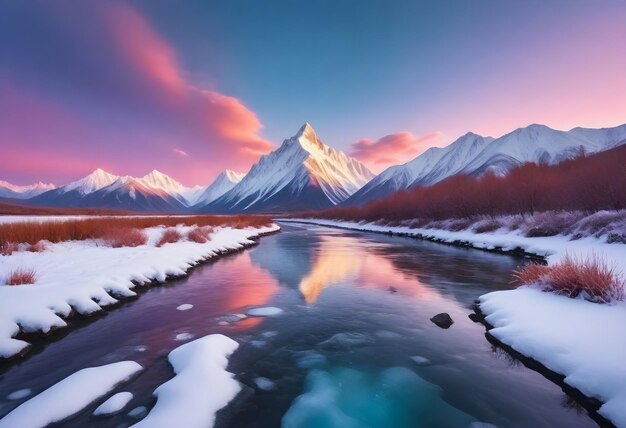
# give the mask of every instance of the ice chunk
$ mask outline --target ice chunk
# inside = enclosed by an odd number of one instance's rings
[[[314,351],[301,351],[296,354],[296,362],[298,367],[305,368],[312,368],[324,366],[328,363],[328,359],[325,355],[318,353]]]
[[[421,356],[410,356],[411,360],[416,364],[420,366],[427,366],[431,364],[431,362],[428,358]]]
[[[275,316],[280,314],[284,311],[280,308],[268,306],[270,307],[261,307],[253,308],[246,310],[246,314],[250,316],[264,317],[268,317]]]
[[[0,428],[16,428],[42,427],[55,422],[60,421],[80,411],[93,402],[107,393],[142,369],[140,365],[133,361],[123,361],[102,366],[86,368],[72,374],[19,406],[3,418],[0,422]]]
[[[365,346],[375,343],[374,338],[368,334],[355,332],[342,332],[334,335],[330,338],[320,343],[320,345],[326,348],[337,349],[342,349]]]
[[[25,388],[23,389],[17,390],[7,395],[7,399],[10,400],[19,400],[28,396],[32,393],[31,389]]]
[[[186,333],[180,333],[176,335],[174,340],[179,341],[184,341],[192,339],[194,336],[193,334],[184,332]]]
[[[282,420],[282,428],[361,428],[366,426],[370,428],[406,428],[419,426],[466,427],[476,419],[453,407],[441,398],[441,389],[424,380],[407,368],[396,367],[373,373],[340,367],[330,371],[313,370],[307,377],[306,392],[295,399]]]
[[[189,310],[193,308],[193,305],[191,304],[182,304],[175,308],[179,311],[185,311]]]
[[[258,377],[254,379],[254,382],[258,388],[264,391],[268,391],[273,390],[276,386],[274,382],[267,378],[263,377]]]
[[[128,416],[134,418],[139,419],[145,417],[145,416],[148,412],[147,408],[144,406],[138,406],[129,411]]]
[[[270,338],[274,337],[278,335],[278,332],[274,331],[266,331],[261,334],[262,337],[266,338]]]
[[[170,380],[158,387],[154,393],[157,398],[157,402],[148,415],[133,427],[140,428],[167,428],[184,425],[185,428],[204,428],[213,426],[216,412],[228,404],[237,394],[241,388],[233,374],[226,371],[229,356],[237,349],[238,343],[228,337],[218,334],[212,334],[182,345],[170,352],[168,359],[174,370],[175,376]]]
[[[133,394],[129,392],[120,392],[112,396],[94,410],[93,415],[98,416],[109,415],[120,412],[130,401],[133,397]]]

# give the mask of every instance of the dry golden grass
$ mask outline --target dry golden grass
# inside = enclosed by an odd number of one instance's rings
[[[207,226],[203,227],[195,227],[187,233],[187,240],[198,243],[205,243],[210,240],[210,236],[213,232],[213,228]]]
[[[15,243],[24,243],[35,244],[42,240],[48,241],[53,243],[74,240],[101,239],[112,233],[111,230],[118,229],[129,230],[160,226],[171,227],[181,224],[189,226],[196,225],[200,227],[209,226],[228,226],[238,228],[268,226],[271,222],[271,218],[262,216],[219,216],[200,215],[196,216],[110,217],[98,217],[83,219],[36,222],[37,221],[0,224],[0,248],[2,254],[9,253],[16,250]]]

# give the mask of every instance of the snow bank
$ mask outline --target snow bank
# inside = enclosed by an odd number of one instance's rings
[[[0,428],[35,428],[44,427],[54,422],[60,421],[80,411],[93,402],[115,388],[115,386],[127,380],[143,368],[135,361],[123,361],[98,367],[85,368],[73,374],[17,407],[0,421]]]
[[[524,355],[535,359],[551,370],[565,376],[564,382],[589,396],[597,398],[605,404],[600,408],[599,413],[617,425],[626,427],[626,335],[622,329],[626,324],[626,302],[620,302],[610,305],[603,305],[557,295],[526,287],[513,290],[493,292],[480,297],[480,307],[488,322],[494,327],[490,332],[494,337]],[[626,245],[616,243],[610,244],[600,237],[589,237],[573,241],[567,236],[539,237],[529,238],[514,232],[498,231],[491,233],[456,232],[441,230],[381,226],[377,224],[305,219],[298,222],[360,230],[386,233],[390,231],[450,243],[460,241],[482,249],[500,249],[504,251],[520,248],[529,253],[546,257],[549,264],[557,262],[567,254],[584,258],[596,254],[606,257],[609,263],[614,263],[619,271],[626,274]]]
[[[17,268],[36,268],[37,278],[35,285],[13,286],[0,286],[0,358],[14,356],[26,350],[28,343],[14,338],[19,331],[30,332],[38,331],[47,333],[53,329],[67,326],[64,320],[74,310],[80,314],[89,315],[117,302],[117,298],[135,296],[135,283],[145,284],[155,280],[162,282],[171,276],[182,275],[192,266],[205,259],[214,257],[225,251],[240,249],[253,243],[252,239],[262,234],[279,230],[278,226],[239,229],[225,228],[216,228],[208,243],[199,243],[183,241],[159,247],[153,246],[162,234],[163,227],[145,229],[149,237],[148,244],[137,247],[109,248],[97,240],[73,241],[48,245],[46,250],[39,253],[17,252],[9,256],[0,256],[0,285],[11,271]],[[184,237],[189,227],[178,226],[179,230]]]
[[[229,356],[238,348],[238,343],[228,337],[218,334],[212,334],[183,345],[170,352],[168,359],[174,370],[175,374],[174,378],[158,387],[154,393],[157,398],[157,402],[145,419],[133,426],[137,428],[146,427],[152,428],[183,426],[187,428],[208,428],[214,425],[216,412],[225,406],[237,395],[241,388],[232,374],[226,371]]]
[[[99,416],[110,415],[121,411],[130,401],[133,397],[133,394],[129,392],[119,392],[108,399],[98,407],[97,407],[93,413],[94,416]]]

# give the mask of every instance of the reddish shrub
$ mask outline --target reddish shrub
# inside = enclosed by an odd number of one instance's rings
[[[497,220],[493,219],[488,219],[477,222],[472,229],[477,233],[481,233],[492,232],[499,229],[499,228],[503,227],[503,224]]]
[[[11,255],[14,252],[19,251],[19,245],[15,242],[3,242],[0,246],[0,254],[7,256]]]
[[[187,235],[188,240],[193,242],[200,243],[205,243],[210,240],[210,234],[212,234],[214,230],[210,227],[200,227],[196,226],[189,231]]]
[[[553,266],[546,266],[535,264],[529,264],[518,270],[513,274],[516,281],[521,284],[537,284],[546,287],[546,291],[550,291],[574,298],[580,296],[591,302],[600,303],[608,303],[615,300],[624,300],[624,281],[621,275],[617,273],[614,266],[609,266],[605,260],[597,255],[593,255],[585,259],[572,257],[567,255],[563,260]]]
[[[144,231],[135,228],[115,227],[109,227],[102,234],[102,238],[108,246],[115,248],[126,247],[134,247],[146,244],[147,240],[147,237]]]
[[[47,246],[46,242],[42,240],[41,240],[37,242],[36,243],[29,246],[28,249],[29,252],[44,252]]]
[[[31,268],[19,268],[10,272],[6,283],[13,286],[16,285],[33,284],[36,280],[36,273],[35,269]]]
[[[164,231],[161,237],[156,246],[160,247],[165,244],[169,243],[173,243],[177,242],[182,238],[181,234],[177,230],[173,228],[169,228]]]

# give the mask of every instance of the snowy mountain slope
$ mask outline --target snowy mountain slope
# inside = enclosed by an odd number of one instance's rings
[[[466,134],[444,148],[431,148],[413,160],[403,165],[390,167],[345,201],[343,205],[360,205],[400,190],[422,185],[430,185],[456,174],[460,173],[479,176],[489,171],[501,175],[505,174],[513,168],[527,162],[555,164],[579,154],[582,148],[587,154],[606,150],[626,143],[626,125],[611,128],[597,129],[575,128],[569,131],[558,131],[543,125],[534,124],[524,128],[520,128],[499,138],[484,137],[471,133]]]
[[[217,176],[215,180],[200,193],[195,200],[194,205],[200,204],[205,205],[215,200],[230,190],[244,178],[245,174],[241,173],[237,173],[231,170],[225,170]]]
[[[6,181],[0,180],[0,197],[4,198],[23,199],[28,199],[55,188],[54,184],[48,184],[39,182],[29,185],[15,185]]]
[[[109,185],[95,191],[87,195],[79,201],[77,206],[99,208],[113,208],[129,210],[133,210],[176,213],[185,211],[186,207],[186,202],[182,196],[177,193],[170,193],[163,189],[153,187],[149,187],[145,184],[145,180],[127,176],[121,177]]]
[[[172,212],[184,211],[189,204],[183,193],[191,190],[166,175],[154,170],[142,178],[124,177],[116,176],[98,168],[85,177],[54,189],[50,190],[28,200],[28,202],[36,205],[68,207],[99,208],[107,208]]]
[[[319,140],[310,124],[305,123],[295,136],[284,141],[278,149],[264,156],[252,167],[250,171],[237,185],[213,202],[195,208],[201,212],[259,212],[282,211],[331,207],[343,201],[369,181],[374,176],[363,164],[327,146]]]

